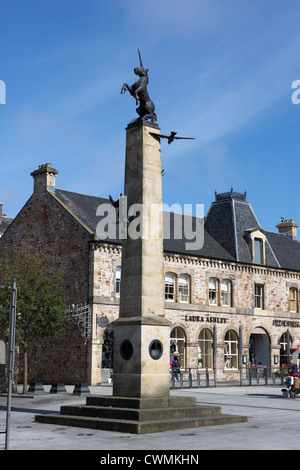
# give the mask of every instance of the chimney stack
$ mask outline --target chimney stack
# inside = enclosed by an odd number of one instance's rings
[[[286,234],[290,236],[294,239],[297,239],[297,230],[299,226],[299,225],[294,222],[294,219],[286,219],[282,217],[281,219],[281,223],[275,226],[278,228],[279,233],[281,233]]]
[[[31,175],[34,179],[34,192],[42,192],[47,190],[50,191],[54,191],[55,187],[55,178],[59,171],[51,167],[51,163],[47,163],[45,164],[39,165],[39,168],[31,173]]]

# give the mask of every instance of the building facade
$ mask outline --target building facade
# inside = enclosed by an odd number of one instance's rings
[[[215,371],[217,381],[234,381],[239,379],[241,368],[252,365],[276,369],[288,362],[289,348],[300,343],[300,317],[299,306],[300,284],[300,243],[297,239],[297,224],[291,219],[282,219],[275,232],[264,231],[258,222],[246,195],[232,191],[216,195],[203,222],[204,243],[201,249],[186,250],[186,240],[175,236],[175,219],[166,215],[170,235],[164,241],[165,297],[165,314],[171,322],[170,347],[170,360],[177,354],[182,368],[189,369],[194,375],[198,371]],[[46,163],[33,172],[34,192],[0,239],[0,253],[12,249],[17,243],[29,243],[37,250],[51,255],[53,269],[59,268],[63,271],[70,305],[89,305],[88,334],[85,338],[75,321],[71,321],[65,337],[55,341],[50,339],[34,345],[29,358],[29,373],[32,380],[48,383],[60,382],[75,383],[87,380],[92,385],[105,380],[105,372],[112,367],[113,347],[113,322],[118,318],[121,277],[122,240],[115,237],[98,238],[99,206],[113,204],[112,200],[57,189],[55,183],[58,171]]]

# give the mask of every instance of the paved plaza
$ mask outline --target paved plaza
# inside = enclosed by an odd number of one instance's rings
[[[61,404],[85,404],[85,396],[76,396],[72,394],[73,387],[69,386],[66,393],[54,394],[44,393],[25,397],[20,394],[12,398],[11,426],[9,446],[11,450],[97,450],[105,454],[109,451],[130,451],[135,450],[154,451],[177,450],[188,451],[211,450],[300,450],[299,434],[300,428],[300,399],[283,398],[281,390],[283,386],[263,386],[255,387],[221,386],[216,388],[186,389],[171,391],[171,395],[195,396],[199,404],[222,406],[222,413],[248,415],[248,422],[237,424],[196,428],[142,435],[138,435],[89,429],[34,423],[35,414],[48,413],[59,413]],[[0,396],[0,429],[5,430],[6,414],[6,396]],[[91,394],[112,395],[112,386],[90,387]],[[1,443],[0,448],[4,449],[5,434],[0,434]]]

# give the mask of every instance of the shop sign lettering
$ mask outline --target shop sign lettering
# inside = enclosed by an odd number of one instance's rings
[[[300,328],[300,323],[299,321],[285,320],[273,320],[273,326],[282,327],[287,327]]]
[[[185,317],[185,321],[192,322],[215,323],[224,324],[228,321],[227,320],[226,318],[212,317],[213,316],[207,317],[195,315],[187,315],[186,313]]]

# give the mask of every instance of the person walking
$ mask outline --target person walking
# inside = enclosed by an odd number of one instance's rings
[[[172,363],[172,369],[174,376],[177,381],[179,380],[180,364],[177,356],[174,356],[174,359]]]

